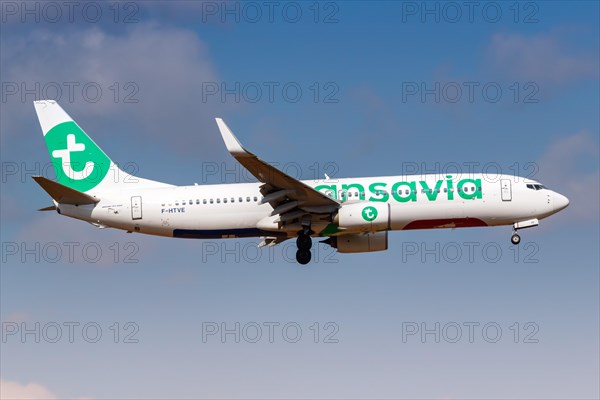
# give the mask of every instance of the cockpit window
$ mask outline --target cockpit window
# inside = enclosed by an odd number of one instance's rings
[[[539,184],[526,184],[526,188],[538,191],[537,190],[547,189],[548,188],[543,185]]]

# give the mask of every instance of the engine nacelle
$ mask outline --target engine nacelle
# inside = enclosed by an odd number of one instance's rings
[[[339,210],[335,220],[340,229],[345,230],[364,232],[372,232],[390,229],[390,208],[388,203],[380,203],[370,202],[368,203],[356,203],[343,205]]]
[[[382,232],[374,232],[354,234],[335,236],[331,237],[324,242],[337,249],[338,252],[343,253],[354,253],[380,251],[387,250],[388,246],[388,234],[387,230]]]

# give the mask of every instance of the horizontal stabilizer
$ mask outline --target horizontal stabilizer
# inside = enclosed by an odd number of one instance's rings
[[[39,211],[56,211],[57,209],[58,208],[54,205],[50,206],[43,208],[37,210]]]
[[[99,203],[100,199],[86,194],[41,176],[33,176],[33,179],[57,202],[61,204],[80,205]]]

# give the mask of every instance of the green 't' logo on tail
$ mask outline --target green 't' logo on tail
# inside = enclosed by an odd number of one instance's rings
[[[83,131],[74,121],[68,121],[55,126],[45,135],[45,139],[55,172],[59,183],[79,191],[85,192],[97,186],[105,177],[110,167],[111,161],[104,153]]]

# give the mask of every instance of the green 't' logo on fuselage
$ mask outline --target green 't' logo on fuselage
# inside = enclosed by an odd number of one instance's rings
[[[86,192],[99,184],[107,174],[111,161],[97,145],[72,121],[68,121],[55,126],[45,135],[45,139],[58,182],[81,192]]]
[[[375,207],[371,206],[366,206],[362,211],[362,216],[365,221],[370,222],[376,219],[378,214],[377,210]]]

